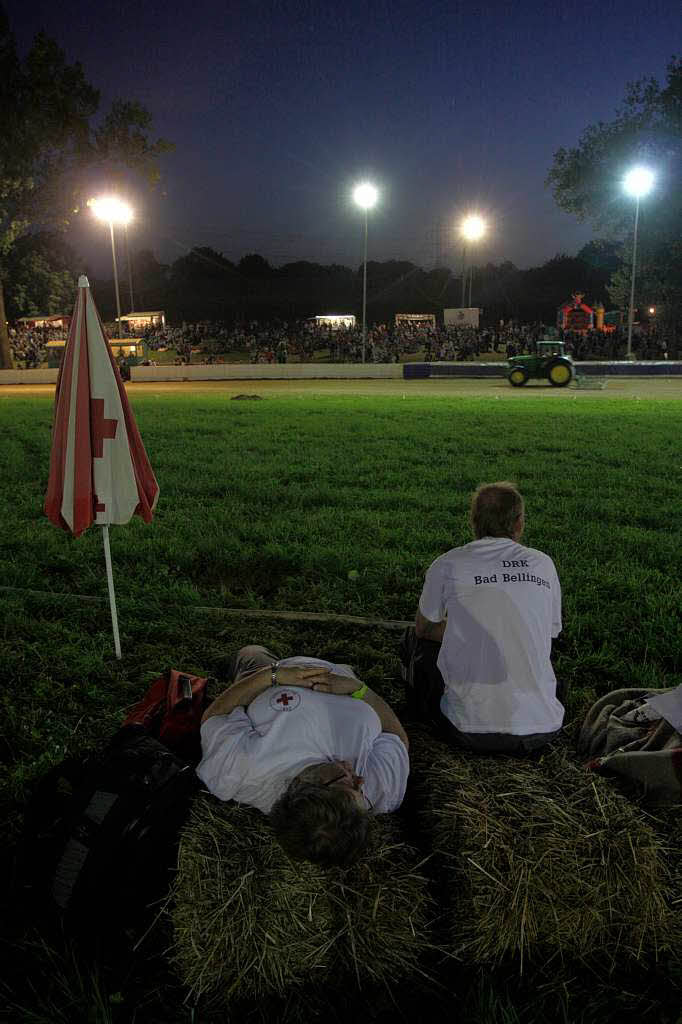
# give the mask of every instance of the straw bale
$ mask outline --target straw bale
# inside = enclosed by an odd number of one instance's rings
[[[476,755],[453,750],[415,730],[411,735],[412,779],[420,798],[422,820],[442,868],[449,907],[451,952],[470,963],[499,963],[510,956],[521,963],[551,956],[586,958],[599,949],[614,961],[616,956],[667,955],[675,944],[667,852],[664,840],[654,829],[649,814],[627,800],[606,780],[585,771],[564,746],[557,744],[538,761]]]
[[[174,931],[170,956],[181,978],[195,998],[203,996],[211,1003],[224,1005],[236,999],[283,995],[300,986],[382,982],[420,972],[419,957],[428,949],[432,906],[419,858],[403,840],[395,817],[381,814],[372,823],[369,847],[361,862],[346,872],[290,860],[276,841],[265,816],[252,809],[201,794],[196,800],[180,841],[177,871],[169,906]]]
[[[671,928],[675,929],[677,937],[664,959],[669,976],[679,990],[682,991],[682,930],[680,926],[682,922],[682,804],[656,809],[656,825],[658,833],[665,837],[671,876],[671,893],[669,901],[669,916],[671,923]]]
[[[527,966],[521,976],[512,961],[493,970],[487,965],[472,969],[473,978],[459,1019],[462,1024],[512,1024],[543,1024],[557,1022],[576,1024],[670,1024],[677,1019],[677,1012],[671,1017],[665,1013],[666,1002],[672,1007],[675,998],[662,976],[648,967],[629,961],[626,969],[612,971],[608,958],[570,960],[557,957]]]

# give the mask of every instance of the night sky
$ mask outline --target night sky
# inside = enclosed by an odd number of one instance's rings
[[[88,80],[102,91],[102,109],[114,98],[137,99],[154,115],[154,134],[174,141],[177,152],[164,158],[162,190],[157,197],[140,199],[132,246],[152,248],[160,260],[171,262],[194,245],[209,245],[233,259],[256,250],[276,265],[297,259],[360,264],[362,215],[349,199],[353,184],[367,177],[381,189],[381,203],[370,215],[370,259],[410,259],[425,267],[456,264],[453,227],[460,215],[475,209],[489,218],[492,231],[480,258],[533,266],[562,251],[572,254],[592,236],[590,228],[559,212],[543,183],[556,148],[574,145],[587,123],[612,119],[628,81],[648,74],[664,81],[666,62],[679,48],[682,20],[677,0],[579,2],[557,5],[493,0],[483,6],[453,2],[279,2],[196,0],[192,3],[149,2],[4,1],[22,55],[40,28],[56,39],[71,60],[81,60]],[[110,274],[105,230],[86,215],[68,238],[97,272]]]

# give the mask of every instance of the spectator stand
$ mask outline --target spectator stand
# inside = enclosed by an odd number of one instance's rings
[[[141,335],[147,330],[151,328],[164,328],[166,324],[165,314],[164,311],[149,311],[147,312],[131,312],[120,317],[122,328],[129,334],[137,334]]]

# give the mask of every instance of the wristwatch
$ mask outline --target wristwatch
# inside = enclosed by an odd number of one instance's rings
[[[277,661],[272,664],[271,669],[271,686],[277,686],[277,680],[276,676],[279,665],[279,661]]]

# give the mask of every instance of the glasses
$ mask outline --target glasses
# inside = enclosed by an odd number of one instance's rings
[[[344,771],[341,775],[336,776],[321,784],[325,787],[344,780],[347,779],[347,772]],[[358,788],[358,789],[367,805],[367,810],[370,814],[374,809],[371,801],[362,790]]]

